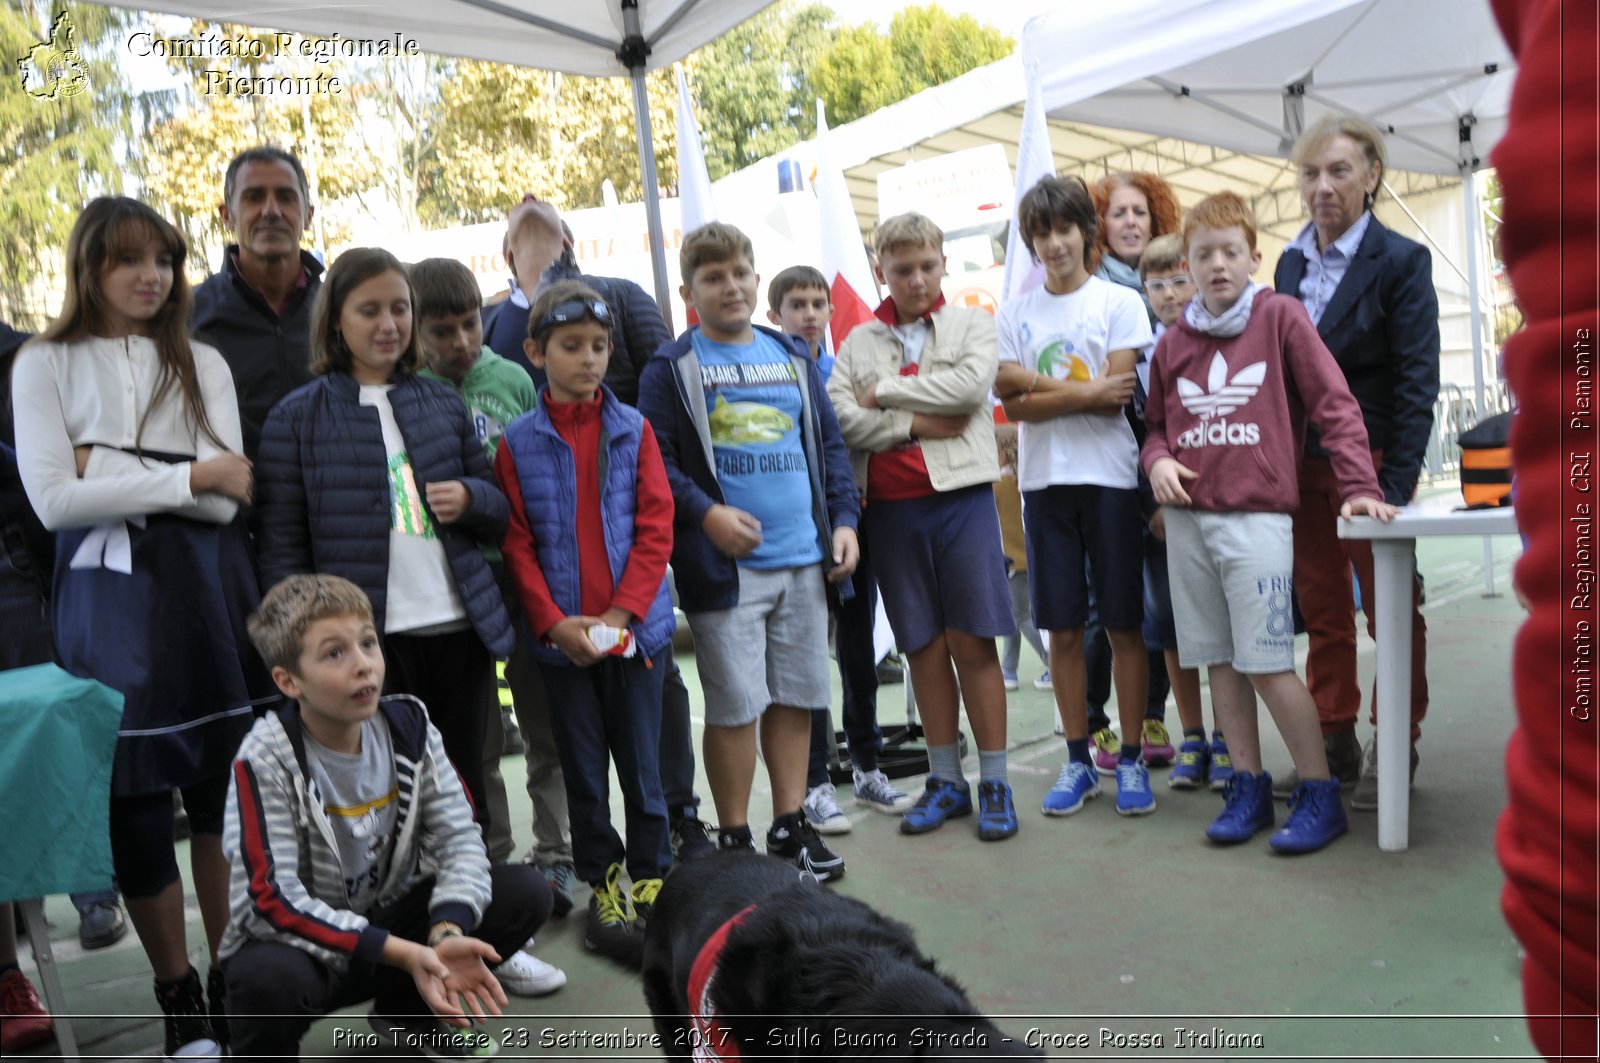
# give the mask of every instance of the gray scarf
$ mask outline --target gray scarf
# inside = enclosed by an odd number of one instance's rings
[[[1185,309],[1185,320],[1194,330],[1211,335],[1226,338],[1241,335],[1248,323],[1254,298],[1258,292],[1267,288],[1264,284],[1252,282],[1238,300],[1224,313],[1215,317],[1206,309],[1202,298],[1197,296],[1188,303]]]

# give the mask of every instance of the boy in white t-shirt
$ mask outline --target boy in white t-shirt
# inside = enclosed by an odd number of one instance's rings
[[[1142,632],[1142,517],[1138,489],[1138,445],[1123,410],[1133,394],[1137,353],[1152,341],[1144,304],[1133,290],[1092,275],[1097,214],[1081,179],[1045,177],[1022,197],[1017,218],[1034,258],[1045,266],[1045,284],[1005,305],[999,315],[999,370],[994,387],[1009,419],[1021,424],[1019,485],[1023,493],[1027,551],[1035,620],[1050,633],[1050,669],[1070,757],[1041,806],[1047,815],[1071,815],[1100,792],[1098,772],[1090,756],[1082,640],[1088,608],[1086,558],[1101,617],[1113,649],[1113,674],[1123,738],[1117,770],[1117,811],[1125,816],[1147,814],[1156,808],[1139,742],[1148,678]]]

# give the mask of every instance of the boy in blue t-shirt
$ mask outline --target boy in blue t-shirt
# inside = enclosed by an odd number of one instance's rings
[[[640,409],[656,429],[676,507],[673,567],[681,604],[694,634],[706,708],[704,761],[720,823],[719,844],[723,849],[755,848],[747,819],[758,741],[770,776],[774,816],[766,849],[827,880],[843,876],[844,862],[825,847],[802,813],[812,712],[827,710],[830,698],[826,636],[826,581],[847,589],[859,553],[855,531],[859,507],[846,452],[817,367],[805,351],[777,332],[751,324],[759,282],[748,237],[732,226],[713,222],[686,235],[680,253],[683,298],[701,323],[655,353],[640,378]]]

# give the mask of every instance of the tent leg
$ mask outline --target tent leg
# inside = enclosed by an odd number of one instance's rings
[[[1480,238],[1480,216],[1474,172],[1469,164],[1462,167],[1462,184],[1467,234],[1466,244],[1470,318],[1473,353],[1473,372],[1477,418],[1481,421],[1487,414],[1485,398],[1483,335],[1483,325],[1480,300],[1478,253],[1478,242]],[[1490,537],[1484,536],[1483,541],[1483,559],[1484,597],[1496,597],[1493,563],[1493,546]]]

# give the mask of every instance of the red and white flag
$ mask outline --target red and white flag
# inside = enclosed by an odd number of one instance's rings
[[[717,216],[701,140],[691,98],[681,64],[675,66],[678,95],[676,114],[678,173],[678,192],[680,211],[680,231],[686,234],[714,220]],[[686,311],[687,325],[698,325],[698,316],[691,306]]]
[[[686,233],[716,219],[717,215],[700,135],[691,98],[681,65],[675,67],[678,92],[676,115],[678,182],[682,231]]]
[[[828,280],[833,308],[830,330],[832,350],[837,353],[851,329],[870,318],[877,300],[877,291],[848,188],[842,171],[830,156],[828,131],[823,102],[820,98],[817,102],[817,147],[814,183],[819,208],[821,271]]]
[[[1029,53],[1030,36],[1025,29],[1024,48],[1026,90],[1015,176],[1016,180],[1012,224],[1008,237],[1002,299],[1007,302],[1042,285],[1044,281],[1044,268],[1032,258],[1027,244],[1020,231],[1016,211],[1024,195],[1043,177],[1055,175],[1054,155],[1042,100],[1036,55]]]

